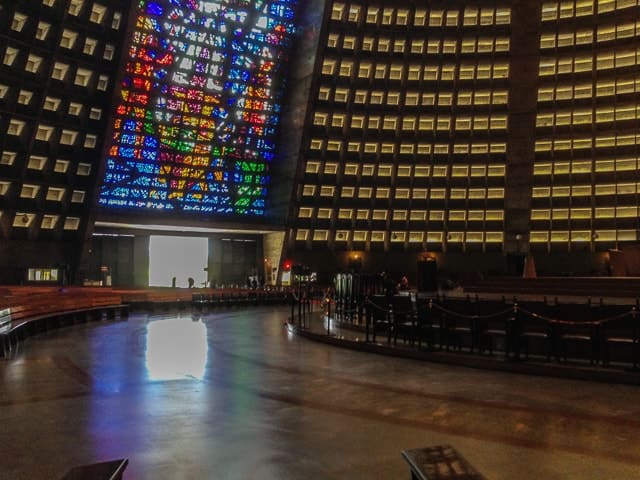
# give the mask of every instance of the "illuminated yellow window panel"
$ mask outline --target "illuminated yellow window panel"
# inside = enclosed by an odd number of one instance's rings
[[[595,232],[595,241],[616,241],[617,237],[617,232],[613,230],[599,230]]]
[[[595,218],[599,219],[608,218],[614,218],[615,216],[615,208],[611,207],[603,207],[599,208],[595,208]]]
[[[298,217],[301,218],[311,218],[313,210],[312,208],[302,207],[300,207]]]
[[[314,185],[308,185],[308,184],[303,186],[303,190],[302,195],[305,196],[314,196],[316,188],[316,186]]]
[[[628,183],[630,184],[618,184],[616,188],[616,193],[619,195],[631,194],[635,194],[637,189],[636,188],[636,184]]]
[[[315,230],[313,234],[313,241],[326,241],[328,238],[328,231],[326,230]]]
[[[407,219],[408,213],[406,210],[394,210],[393,212],[392,219],[395,221],[403,221]]]
[[[371,242],[377,242],[375,243],[383,242],[385,241],[386,233],[387,232],[381,231],[372,231],[371,234]]]
[[[638,167],[638,163],[637,159],[633,158],[628,158],[624,159],[617,159],[615,163],[615,171],[623,171],[636,170]]]
[[[353,115],[351,121],[351,128],[354,128],[361,129],[364,127],[365,117],[361,115]]]
[[[617,236],[618,241],[636,241],[637,239],[637,231],[635,230],[619,230]]]
[[[451,171],[452,177],[468,177],[469,175],[469,167],[465,165],[461,166],[452,166],[452,173]]]
[[[574,98],[578,99],[583,98],[591,98],[593,95],[593,89],[591,84],[582,84],[578,85],[574,85]]]
[[[428,177],[430,174],[431,169],[430,166],[422,165],[416,165],[414,168],[414,173],[415,177]]]
[[[573,140],[572,145],[574,149],[590,149],[592,146],[592,141],[589,137],[584,139],[577,139]]]
[[[354,231],[353,234],[353,241],[356,242],[366,242],[369,236],[369,232],[367,231]]]
[[[332,209],[326,208],[319,208],[317,212],[317,218],[320,219],[329,219],[332,217],[332,213],[333,213]]]
[[[331,126],[334,127],[342,128],[344,126],[345,120],[345,116],[344,114],[340,114],[334,113],[332,117]]]
[[[314,115],[314,119],[313,121],[314,125],[325,126],[327,123],[328,118],[328,114],[327,113],[319,112],[315,112]]]
[[[400,146],[400,154],[405,155],[413,155],[413,154],[415,150],[415,145],[413,144],[401,143]]]
[[[328,140],[327,143],[327,151],[334,151],[338,152],[341,150],[342,146],[342,142],[337,140]]]
[[[552,164],[550,163],[539,163],[534,165],[534,175],[550,175],[552,172]]]
[[[481,199],[485,199],[487,195],[487,193],[486,189],[482,188],[470,188],[468,192],[468,195],[469,199],[474,199],[472,200]]]
[[[336,232],[335,241],[338,242],[347,242],[350,236],[351,236],[351,232],[350,232],[346,230],[337,230]]]
[[[423,210],[411,210],[409,213],[410,217],[408,218],[412,221],[426,221],[427,217],[427,212]]]
[[[484,232],[467,232],[466,235],[466,242],[469,243],[482,243],[484,240]]]
[[[466,211],[462,210],[452,210],[450,211],[449,212],[449,218],[448,216],[449,221],[465,221],[466,219]]]
[[[394,231],[391,234],[391,242],[396,242],[396,243],[400,242],[404,242],[406,238],[406,232]]]
[[[530,242],[533,243],[544,243],[548,242],[549,238],[549,232],[543,231],[531,231],[530,234]]]
[[[470,221],[483,221],[485,217],[485,212],[482,210],[469,210],[467,214],[467,219]]]
[[[472,126],[472,119],[471,117],[467,117],[461,116],[463,117],[459,117],[456,119],[455,128],[458,130],[471,130]]]
[[[591,209],[585,208],[572,208],[570,211],[570,218],[573,219],[588,219],[592,218],[592,214]]]
[[[372,219],[375,221],[385,221],[387,218],[388,214],[387,210],[373,210],[372,215]]]
[[[424,232],[418,232],[412,231],[410,232],[409,233],[409,242],[412,243],[419,243],[423,242],[424,238]]]
[[[569,236],[569,232],[567,231],[552,231],[550,237],[550,241],[553,242],[568,242],[570,237]]]
[[[341,219],[351,219],[353,214],[353,210],[349,209],[339,209],[338,212],[338,218]]]
[[[411,176],[411,173],[412,167],[407,165],[399,165],[397,168],[397,176],[400,177],[407,177]]]
[[[333,197],[335,192],[336,187],[334,186],[329,186],[325,185],[320,187],[320,196],[327,197]]]
[[[328,162],[325,165],[324,170],[324,174],[333,175],[337,174],[338,167],[338,163]]]
[[[296,241],[305,241],[308,239],[309,235],[309,230],[303,229],[298,229],[296,232]]]
[[[575,231],[571,231],[571,241],[574,242],[587,242],[591,241],[591,231],[577,230],[573,230]]]
[[[603,185],[596,185],[595,188],[595,195],[597,196],[614,195],[616,194],[616,185],[612,184],[605,184]]]
[[[409,199],[410,197],[410,189],[406,188],[396,188],[395,197],[395,198],[400,199]]]
[[[487,174],[487,166],[483,165],[472,165],[470,168],[470,175],[473,177],[485,177]],[[504,167],[501,168],[504,170]]]
[[[453,243],[463,243],[464,241],[464,236],[465,236],[464,232],[460,232],[456,231],[457,232],[449,232],[447,235],[447,241]]]
[[[358,190],[358,198],[371,198],[373,191],[374,190],[370,187],[360,187]]]
[[[430,198],[435,199],[445,199],[446,197],[446,189],[442,188],[432,188],[431,191]]]
[[[306,173],[316,174],[319,172],[320,168],[320,162],[312,161],[308,161],[305,170]]]
[[[414,188],[412,192],[412,196],[414,199],[425,200],[427,199],[428,190],[424,188]]]
[[[616,218],[634,218],[638,216],[638,208],[636,207],[627,206],[625,207],[616,207]]]
[[[356,153],[360,151],[361,143],[358,141],[349,141],[347,145],[347,151],[350,152]]]
[[[358,209],[357,212],[357,220],[367,220],[369,219],[370,211],[365,209]]]
[[[489,232],[485,232],[485,242],[488,243],[502,243],[503,241],[503,236],[504,238],[503,232],[487,231]]]
[[[532,197],[535,198],[547,198],[550,196],[551,192],[551,188],[549,187],[534,187],[532,190]]]
[[[426,235],[426,241],[429,243],[440,243],[442,242],[444,237],[444,233],[442,232],[427,232]]]
[[[455,54],[457,49],[457,44],[458,44],[457,40],[449,39],[444,39],[442,45],[442,53],[447,54]]]
[[[356,41],[356,37],[348,35],[345,35],[342,45],[344,49],[349,50],[353,50],[355,49]]]
[[[325,59],[322,66],[322,74],[328,75],[332,75],[334,73],[336,66],[336,61],[331,59]]]
[[[567,186],[555,186],[553,187],[552,188],[552,196],[555,197],[570,197],[571,187]]]
[[[344,198],[353,198],[353,197],[355,193],[355,187],[349,186],[343,186],[341,192],[341,197]]]
[[[542,11],[541,15],[542,21],[547,21],[556,20],[558,17],[558,2],[545,2],[542,6]]]
[[[531,214],[531,219],[534,220],[550,220],[551,216],[551,214],[550,210],[546,209],[532,209]]]
[[[331,16],[331,20],[341,21],[343,17],[343,15],[345,11],[345,5],[341,3],[334,3],[332,7]]]
[[[364,152],[367,153],[373,154],[377,153],[379,144],[376,142],[365,142],[364,145]]]
[[[310,142],[310,147],[308,147],[312,150],[321,150],[323,146],[324,143],[323,140],[319,139],[311,139]]]
[[[376,189],[376,198],[382,198],[384,199],[389,198],[390,193],[390,189],[385,187],[385,188],[380,187]]]
[[[434,147],[434,153],[437,154],[448,154],[449,150],[449,144],[436,144],[432,147]]]
[[[378,20],[378,16],[380,12],[380,9],[376,7],[369,7],[367,11],[366,18],[366,22],[369,23],[376,24]]]
[[[393,166],[389,164],[380,164],[378,167],[377,175],[380,176],[387,177],[391,176]]]
[[[414,14],[414,25],[417,26],[424,26],[426,21],[427,15],[427,11],[423,9],[416,9],[415,13]]]
[[[504,198],[504,188],[488,188],[487,191],[487,198],[490,199],[500,199]]]

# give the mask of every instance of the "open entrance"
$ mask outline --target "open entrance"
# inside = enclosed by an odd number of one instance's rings
[[[207,278],[205,269],[208,261],[208,239],[203,237],[155,236],[150,236],[149,247],[149,286],[158,286],[171,287],[174,279],[176,287],[189,287],[189,278],[193,278],[196,287],[202,287]]]

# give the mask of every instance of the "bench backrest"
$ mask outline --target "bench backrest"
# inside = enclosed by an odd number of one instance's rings
[[[9,308],[3,308],[5,309],[0,309],[0,328],[1,328],[6,325],[11,323],[11,309]]]

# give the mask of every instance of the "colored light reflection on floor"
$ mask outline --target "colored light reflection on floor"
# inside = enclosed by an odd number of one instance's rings
[[[146,346],[146,366],[149,378],[156,381],[162,381],[189,378],[201,379],[205,371],[208,353],[207,346],[207,328],[202,322],[193,321],[189,318],[173,318],[153,321],[147,325]]]

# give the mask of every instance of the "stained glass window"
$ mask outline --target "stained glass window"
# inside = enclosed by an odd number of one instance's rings
[[[296,0],[139,0],[137,19],[127,58],[120,98],[114,116],[113,135],[106,161],[106,171],[98,202],[104,207],[198,212],[227,215],[263,216],[271,169],[276,153],[275,141],[280,119],[282,93],[288,52],[294,31],[294,9]]]

